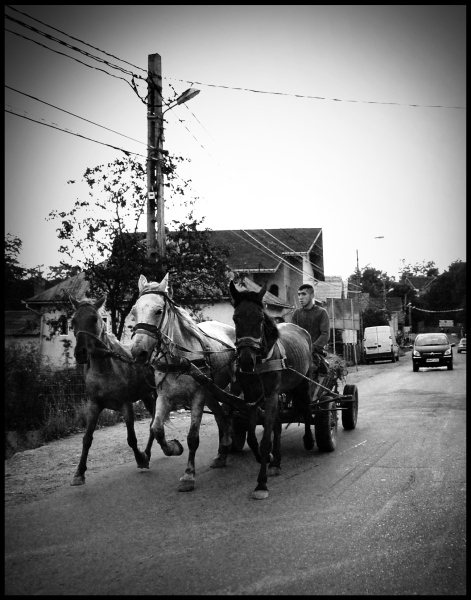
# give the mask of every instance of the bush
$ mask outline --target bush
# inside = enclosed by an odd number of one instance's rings
[[[39,353],[33,344],[23,345],[14,343],[6,347],[5,352],[5,430],[31,430],[39,427],[45,416],[45,402],[39,401],[37,391],[43,377]]]

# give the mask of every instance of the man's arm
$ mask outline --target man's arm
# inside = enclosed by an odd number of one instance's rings
[[[319,328],[320,333],[316,340],[313,339],[313,346],[316,347],[322,348],[328,343],[330,336],[330,320],[327,312],[324,308],[320,319]]]

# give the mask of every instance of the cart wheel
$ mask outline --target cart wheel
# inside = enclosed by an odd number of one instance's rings
[[[348,402],[348,408],[344,409],[341,413],[342,417],[342,422],[343,428],[347,430],[351,430],[355,429],[357,421],[358,411],[358,388],[354,385],[345,385],[343,392],[343,395],[352,395],[352,402]]]
[[[233,418],[232,423],[232,439],[231,452],[233,453],[242,452],[246,441],[247,429],[245,424],[242,420],[237,418]]]
[[[333,401],[322,405],[323,411],[319,411],[315,416],[315,421],[314,423],[316,443],[320,451],[325,452],[330,452],[336,449],[337,428],[338,429],[337,411],[328,409],[335,409],[335,401]],[[323,400],[329,398],[323,396]]]

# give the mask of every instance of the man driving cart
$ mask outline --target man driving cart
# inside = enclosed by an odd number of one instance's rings
[[[326,356],[324,349],[330,338],[330,320],[327,311],[323,308],[315,305],[315,291],[312,285],[305,283],[298,288],[298,298],[301,307],[294,310],[291,316],[291,322],[303,328],[310,334],[312,341],[313,378],[317,380],[317,375],[322,373],[326,366],[320,356]]]

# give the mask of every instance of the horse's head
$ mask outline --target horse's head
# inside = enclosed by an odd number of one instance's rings
[[[88,300],[78,301],[69,294],[69,298],[74,307],[75,312],[72,318],[72,325],[76,341],[76,345],[74,351],[74,355],[77,363],[84,364],[88,362],[89,356],[97,350],[103,351],[103,343],[100,343],[99,339],[102,334],[104,323],[99,311],[100,307],[104,304],[106,297],[105,295],[94,303]]]
[[[131,314],[135,321],[133,332],[133,342],[131,350],[134,359],[140,364],[145,364],[149,359],[154,348],[158,341],[158,333],[165,317],[168,288],[168,273],[160,283],[149,282],[142,274],[139,279],[139,297],[131,310]]]
[[[257,359],[264,358],[278,338],[279,334],[274,320],[263,311],[263,298],[266,292],[266,283],[259,292],[244,291],[239,292],[231,279],[230,286],[230,292],[233,299],[235,308],[233,318],[235,326],[236,340],[239,368],[245,372],[253,372]]]

